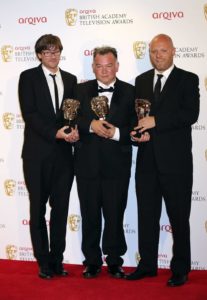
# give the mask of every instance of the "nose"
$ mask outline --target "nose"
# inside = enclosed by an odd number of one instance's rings
[[[156,58],[158,58],[162,57],[162,55],[161,51],[157,51],[156,54]]]
[[[107,67],[103,66],[102,69],[102,73],[105,74],[107,73]]]

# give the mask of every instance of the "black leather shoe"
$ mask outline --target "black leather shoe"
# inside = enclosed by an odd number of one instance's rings
[[[146,277],[152,277],[157,276],[157,272],[155,271],[146,271],[140,270],[138,267],[134,272],[129,274],[125,275],[125,279],[130,280],[138,280],[142,279]]]
[[[173,274],[171,278],[168,280],[167,285],[167,286],[174,287],[180,286],[185,284],[188,280],[188,276],[185,274],[186,275]]]
[[[63,277],[68,276],[68,271],[64,269],[63,264],[61,263],[52,263],[54,264],[50,264],[50,267],[54,275],[61,276]]]
[[[83,272],[83,277],[86,278],[93,278],[95,277],[101,272],[101,268],[99,266],[93,265],[88,265]]]
[[[39,273],[39,277],[43,279],[51,279],[53,276],[52,272],[48,265],[42,265],[44,266],[40,266]]]
[[[120,266],[116,265],[111,265],[109,266],[108,267],[108,273],[110,273],[112,277],[119,279],[124,277],[125,275],[123,270]]]

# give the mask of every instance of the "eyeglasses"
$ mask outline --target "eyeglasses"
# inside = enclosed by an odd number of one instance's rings
[[[52,57],[54,55],[56,57],[60,56],[61,52],[58,50],[56,51],[42,51],[42,54],[46,57]]]

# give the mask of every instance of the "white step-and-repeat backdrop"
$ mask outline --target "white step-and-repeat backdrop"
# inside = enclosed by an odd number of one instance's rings
[[[127,1],[119,0],[107,0],[103,1],[87,0],[83,1],[49,0],[40,1],[16,0],[1,1],[0,8],[0,258],[5,259],[28,260],[34,260],[29,231],[29,203],[22,170],[21,150],[22,146],[24,124],[22,119],[17,96],[18,79],[21,71],[35,66],[39,63],[35,57],[34,46],[37,39],[43,34],[50,33],[57,35],[61,38],[64,48],[62,54],[60,67],[76,75],[79,82],[94,78],[91,68],[92,58],[92,49],[97,46],[108,45],[116,47],[118,51],[120,66],[118,78],[134,84],[134,78],[139,74],[151,68],[148,55],[148,44],[152,37],[159,33],[167,33],[173,38],[176,48],[175,65],[198,74],[200,81],[201,105],[199,121],[193,126],[194,180],[192,199],[191,227],[192,249],[192,269],[207,269],[207,137],[206,133],[207,123],[207,0],[173,0],[147,0],[131,0]],[[83,259],[81,251],[81,219],[75,181],[70,198],[67,232],[67,245],[64,258],[66,263],[81,264]],[[137,210],[134,183],[134,168],[137,150],[134,148],[134,155],[128,201],[124,222],[124,227],[129,250],[124,257],[126,266],[135,266],[139,257],[137,242]],[[172,239],[171,227],[164,208],[160,224],[159,268],[168,268],[171,257]],[[48,208],[47,219],[49,224],[49,206]]]

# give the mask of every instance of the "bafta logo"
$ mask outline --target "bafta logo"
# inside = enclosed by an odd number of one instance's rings
[[[7,259],[12,260],[16,259],[17,255],[17,247],[14,245],[7,245],[6,248],[6,253]]]
[[[80,225],[80,220],[81,220],[79,215],[75,214],[70,214],[72,215],[69,215],[68,219],[69,227],[71,231],[75,232],[79,231]]]
[[[14,114],[12,113],[4,113],[3,116],[3,122],[5,129],[13,129],[14,125]]]
[[[65,16],[66,24],[69,26],[75,26],[76,24],[78,12],[76,9],[67,9],[65,12]]]
[[[136,59],[143,59],[145,57],[146,49],[146,42],[142,41],[137,41],[133,43],[133,48],[134,54]]]
[[[11,62],[13,58],[13,47],[10,45],[5,45],[1,47],[1,53],[3,62]]]
[[[140,260],[141,260],[140,254],[137,252],[135,254],[135,260],[137,265],[138,265]]]
[[[204,4],[204,14],[207,21],[207,4]]]
[[[11,179],[6,179],[8,180],[5,180],[4,184],[5,192],[7,196],[13,196],[15,192],[16,183],[15,181]]]

